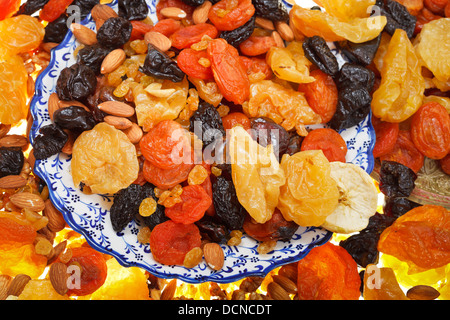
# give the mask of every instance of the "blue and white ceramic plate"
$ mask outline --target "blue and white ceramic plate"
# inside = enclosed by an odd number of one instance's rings
[[[159,264],[153,259],[149,246],[138,243],[137,236],[140,226],[139,221],[133,221],[121,232],[117,233],[112,229],[109,212],[113,199],[113,195],[85,194],[73,184],[70,165],[71,157],[61,153],[44,160],[38,160],[35,164],[35,173],[48,184],[51,199],[57,209],[61,211],[70,227],[84,236],[89,244],[98,251],[114,256],[125,267],[135,266],[143,268],[160,278],[176,278],[189,283],[198,283],[208,281],[223,283],[233,282],[248,276],[263,276],[276,267],[302,259],[312,248],[328,241],[333,233],[321,228],[309,227],[300,227],[290,241],[286,242],[279,241],[274,251],[267,254],[258,254],[257,249],[259,243],[253,239],[244,235],[241,244],[234,246],[223,245],[225,260],[223,268],[219,271],[211,270],[204,261],[194,268],[190,269],[180,266],[170,266]],[[73,53],[78,44],[70,30],[62,43],[52,50],[50,64],[40,75],[36,82],[35,95],[31,103],[31,110],[34,121],[29,135],[32,144],[41,127],[51,123],[48,111],[48,101],[50,94],[56,91],[56,84],[60,71],[76,62]],[[375,137],[369,116],[358,125],[341,132],[347,143],[348,149],[347,161],[359,165],[370,174],[374,165],[372,154]],[[147,0],[151,18],[156,21],[156,0]],[[90,15],[81,23],[95,31],[95,24]],[[341,62],[344,62],[337,49],[334,49]],[[110,5],[117,11],[117,0]],[[292,4],[286,3],[287,8],[291,8]]]

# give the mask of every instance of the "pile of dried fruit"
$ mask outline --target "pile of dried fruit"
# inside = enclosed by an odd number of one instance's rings
[[[408,200],[424,157],[440,160],[443,171],[448,173],[450,144],[450,79],[449,1],[358,1],[320,0],[321,7],[306,9],[295,5],[289,14],[280,2],[264,0],[161,0],[157,5],[158,23],[150,21],[145,1],[119,0],[119,12],[96,0],[28,1],[21,6],[12,0],[0,24],[0,103],[0,210],[0,299],[163,299],[201,297],[224,299],[360,299],[432,299],[449,297],[449,211],[443,207],[417,204]],[[239,245],[243,232],[260,241],[259,254],[270,252],[277,241],[289,240],[299,226],[320,226],[335,233],[334,241],[313,249],[302,261],[281,267],[263,278],[246,278],[233,286],[210,283],[186,287],[175,280],[167,282],[136,268],[123,269],[116,261],[90,248],[79,235],[68,229],[63,217],[48,199],[48,187],[32,173],[34,159],[44,159],[61,152],[71,155],[73,182],[89,192],[116,194],[110,211],[113,230],[120,232],[136,216],[146,223],[137,236],[140,242],[149,244],[155,261],[193,268],[204,259],[213,270],[220,270],[225,256],[219,244]],[[42,128],[31,149],[26,136],[8,133],[25,118],[31,124],[28,108],[35,77],[49,63],[49,51],[62,40],[70,27],[77,40],[76,63],[62,70],[47,106],[52,123]],[[365,171],[344,160],[348,149],[339,131],[356,125],[371,112],[377,139],[373,155],[381,160],[379,191],[387,198],[383,208],[378,208],[378,189]],[[83,18],[90,13],[96,24],[96,31],[70,21],[66,9],[70,4],[79,6]],[[339,66],[326,41],[335,41],[352,62]],[[377,269],[381,252],[385,267]],[[432,43],[443,43],[437,50],[430,50]],[[327,124],[327,128],[311,129],[318,124]],[[373,4],[380,14],[370,15]],[[405,294],[398,282],[409,289]]]

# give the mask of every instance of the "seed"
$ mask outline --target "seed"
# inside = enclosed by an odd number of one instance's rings
[[[219,244],[211,242],[212,243],[206,243],[203,247],[203,251],[205,260],[209,266],[210,267],[214,270],[219,270],[223,267],[224,263],[224,253],[222,248]]]
[[[186,18],[187,15],[186,12],[179,8],[175,7],[168,7],[161,9],[160,14],[166,17],[167,18],[171,18],[176,20],[180,20],[184,18]]]
[[[411,288],[407,291],[407,297],[413,300],[433,300],[439,297],[440,293],[434,288],[430,286],[424,285],[418,285]]]
[[[274,275],[273,278],[274,282],[278,283],[281,287],[286,290],[286,292],[293,294],[297,293],[297,285],[293,281],[286,277],[281,275]]]
[[[12,280],[7,291],[7,296],[19,296],[22,292],[27,283],[31,280],[31,277],[25,274],[17,274]]]
[[[161,295],[160,300],[172,300],[174,296],[176,289],[177,285],[177,281],[176,279],[172,279],[166,286],[162,292]]]
[[[275,282],[272,282],[268,284],[267,291],[270,297],[275,300],[291,300],[289,295],[279,284]]]

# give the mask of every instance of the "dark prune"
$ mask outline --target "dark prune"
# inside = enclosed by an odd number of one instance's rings
[[[63,129],[67,129],[74,132],[78,134],[82,132],[87,130],[91,130],[96,124],[93,115],[89,112],[87,112],[84,108],[77,106],[70,106],[65,108],[61,108],[55,111],[53,115],[53,122]]]
[[[17,13],[17,15],[21,15],[22,14],[27,15],[31,15],[43,8],[43,6],[50,0],[29,0],[22,4]]]
[[[385,196],[390,197],[409,197],[413,190],[415,186],[415,181],[417,177],[416,173],[411,169],[404,165],[400,163],[392,161],[382,161],[379,176],[380,174],[380,181],[379,186],[380,190]]]
[[[19,147],[0,147],[0,178],[5,176],[12,175],[19,175],[22,169],[24,162],[24,155],[22,149]]]
[[[280,125],[276,124],[272,119],[265,117],[259,117],[257,118],[251,119],[252,136],[258,143],[264,147],[270,144],[273,146],[273,150],[276,156],[280,158],[281,155],[285,153],[289,143],[290,137],[289,133]]]
[[[363,65],[370,65],[372,62],[379,47],[381,41],[381,37],[382,33],[380,33],[377,37],[369,41],[362,43],[355,43],[348,41],[344,41],[337,43],[344,54],[346,56],[351,60],[355,62],[359,63]]]
[[[118,9],[119,16],[124,18],[128,20],[142,20],[146,18],[148,14],[149,10],[147,4],[145,0],[119,0],[118,5],[119,11]]]
[[[225,244],[229,239],[229,232],[227,228],[222,224],[215,222],[212,218],[208,216],[204,216],[201,220],[195,222],[201,233],[203,238],[207,239],[216,243],[220,243]]]
[[[55,20],[47,24],[45,28],[44,42],[51,42],[60,43],[64,38],[67,33],[68,30],[67,23],[68,16],[64,13],[62,15]]]
[[[93,70],[96,75],[100,75],[101,65],[104,59],[108,54],[112,50],[107,48],[103,47],[98,44],[90,45],[84,47],[78,51],[77,58],[79,62],[87,66]]]
[[[195,7],[202,5],[205,1],[206,0],[182,0],[185,4]],[[214,2],[213,3],[214,5]]]
[[[339,72],[339,65],[336,58],[329,47],[326,42],[322,37],[318,36],[314,36],[305,39],[302,46],[306,57],[318,68],[325,73],[334,76]]]
[[[148,51],[142,68],[142,72],[146,74],[154,77],[159,79],[170,80],[173,82],[178,82],[182,81],[185,75],[183,71],[179,68],[176,62],[172,60],[169,56],[150,43],[148,46]]]
[[[189,130],[195,134],[198,138],[202,140],[204,148],[216,141],[222,141],[222,139],[225,135],[225,130],[223,126],[222,119],[216,108],[212,105],[203,101],[199,104],[198,108],[190,118],[190,125]]]
[[[371,96],[367,89],[361,86],[354,87],[348,87],[339,91],[337,108],[335,113],[329,123],[328,123],[330,127],[337,131],[349,128],[361,122],[369,114],[372,100]]]
[[[50,124],[40,128],[38,137],[37,135],[33,142],[33,147],[35,159],[40,160],[45,159],[60,152],[66,143],[68,139],[68,135],[60,127],[55,124]]]
[[[414,208],[415,208],[421,205],[404,197],[394,197],[390,198],[385,198],[385,203],[383,207],[383,211],[385,215],[390,216],[391,216],[396,219]]]
[[[345,249],[352,257],[358,265],[364,268],[368,265],[376,263],[378,259],[378,253],[377,246],[379,238],[379,234],[374,233],[370,232],[362,232],[355,234],[344,240],[338,244]]]
[[[393,35],[396,29],[403,29],[407,34],[408,38],[411,38],[414,34],[417,18],[409,13],[406,7],[400,3],[396,1],[391,0],[387,0],[384,5],[381,6],[381,15],[386,15],[387,23],[384,29],[388,34]]]
[[[95,73],[87,66],[80,63],[76,63],[69,67],[64,68],[61,72],[57,81],[56,89],[59,99],[68,101],[75,100],[84,100],[95,91],[97,83],[97,79]]]
[[[146,226],[147,226],[152,230],[157,225],[170,219],[165,215],[165,207],[158,203],[155,212],[149,216],[145,217],[141,216],[140,217]],[[155,194],[154,191],[155,186],[147,182],[143,186],[143,199],[150,197],[152,197],[155,201],[159,201]]]
[[[214,176],[212,180],[213,202],[217,219],[222,223],[230,230],[238,230],[242,229],[246,213],[245,210],[240,203],[237,197],[235,188],[232,180],[228,179],[221,175],[217,177]]]
[[[255,8],[255,15],[264,18],[274,21],[283,21],[285,22],[289,20],[289,15],[287,10],[282,1],[276,0],[252,0],[252,3]]]
[[[371,92],[373,88],[375,80],[375,74],[373,71],[362,66],[354,63],[345,63],[341,68],[335,80],[337,86],[339,90],[344,88],[351,87],[361,86],[366,88],[368,92]]]
[[[241,43],[250,37],[254,30],[255,26],[255,17],[253,16],[250,20],[243,25],[233,30],[229,31],[222,31],[219,36],[220,38],[224,39],[231,45],[235,47],[238,47],[240,43]]]
[[[80,16],[81,20],[85,19],[95,5],[100,3],[100,0],[74,0],[72,3],[73,6],[77,6],[77,7],[80,11]]]
[[[303,139],[304,138],[300,136],[295,132],[290,134],[289,142],[287,147],[285,151],[286,154],[291,155],[292,155],[300,151],[301,151],[301,146]]]
[[[144,199],[148,197],[154,197],[154,186],[150,184],[139,185],[137,184],[132,184],[126,188],[119,191],[114,197],[113,203],[110,209],[110,216],[112,225],[114,231],[119,232],[123,230],[139,213],[139,206]],[[162,211],[161,207],[156,210]],[[146,220],[149,224],[150,221]]]
[[[367,227],[361,231],[359,232],[368,232],[375,233],[379,235],[387,228],[392,225],[396,218],[385,214],[381,214],[377,212],[376,211],[375,215],[371,216],[368,223]]]
[[[246,215],[243,226],[244,231],[251,237],[259,241],[279,240],[284,241],[289,241],[298,229],[299,226],[294,222],[285,220],[285,219],[278,209],[274,211],[271,219],[264,223],[255,223],[250,215]]]
[[[132,25],[130,21],[124,18],[120,17],[113,17],[106,20],[101,27],[97,30],[97,39],[99,44],[105,47],[112,49],[121,48],[130,39],[132,30]]]

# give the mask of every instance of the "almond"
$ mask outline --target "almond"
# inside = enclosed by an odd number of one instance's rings
[[[52,49],[59,45],[59,43],[53,42],[43,42],[42,44],[41,42],[41,47],[45,52],[50,53]]]
[[[275,300],[291,300],[289,295],[286,291],[286,290],[281,287],[278,283],[274,282],[270,282],[267,287],[267,291],[270,297]]]
[[[56,262],[51,265],[49,271],[49,278],[52,285],[56,292],[61,295],[65,295],[66,294],[68,290],[67,281],[68,278],[67,267],[66,265],[60,262]]]
[[[0,179],[0,188],[3,189],[12,189],[24,187],[27,183],[27,179],[19,175],[9,175],[1,178]]]
[[[119,48],[110,52],[104,59],[101,66],[101,72],[102,74],[106,74],[112,72],[124,62],[126,58],[126,54],[124,50]]]
[[[37,212],[42,211],[45,207],[44,201],[39,195],[31,193],[32,192],[23,192],[19,193],[16,193],[10,196],[10,201],[15,205],[20,208],[24,208]]]
[[[287,277],[280,275],[274,275],[273,278],[274,282],[275,282],[281,286],[285,291],[292,294],[296,294],[297,292],[297,284],[295,283]]]
[[[82,103],[78,101],[74,100],[70,101],[59,100],[58,102],[59,108],[63,108],[71,106],[78,106],[84,108],[86,111],[91,112],[91,110],[86,106]]]
[[[5,137],[0,138],[0,147],[18,147],[23,148],[27,146],[28,144],[28,139],[24,136],[16,134],[12,134],[8,135],[3,136]]]
[[[11,125],[9,124],[0,124],[0,138],[1,138],[7,135],[11,127]]]
[[[204,245],[203,249],[204,257],[206,262],[209,266],[211,268],[214,270],[219,270],[223,267],[224,261],[224,253],[222,248],[219,244],[215,243],[208,243]]]
[[[278,33],[280,34],[281,38],[288,42],[290,42],[294,40],[294,34],[292,30],[288,24],[286,22],[282,21],[276,21],[275,23],[275,27]]]
[[[255,25],[261,28],[268,30],[275,30],[275,28],[274,24],[271,20],[260,17],[256,17],[255,20]]]
[[[123,102],[115,101],[107,101],[103,102],[98,105],[98,109],[110,115],[118,116],[123,117],[130,117],[134,115],[135,111],[135,109],[131,106]]]
[[[172,300],[174,296],[176,289],[177,285],[177,281],[176,279],[172,279],[165,287],[161,294],[160,299],[161,300]]]
[[[87,27],[82,25],[78,23],[72,23],[70,27],[70,29],[74,35],[77,40],[82,44],[87,45],[92,45],[97,43],[97,37],[95,32]]]
[[[109,115],[104,117],[104,122],[105,122],[113,126],[117,129],[122,130],[126,129],[132,126],[133,123],[127,118]]]
[[[47,264],[48,265],[52,264],[64,251],[66,248],[67,244],[67,240],[64,240],[56,245],[53,249],[52,255],[48,257]]]
[[[277,47],[284,48],[285,46],[283,39],[277,31],[273,31],[271,34],[271,36],[274,40],[276,44]]]
[[[7,292],[8,292],[9,287],[12,280],[12,277],[8,275],[0,275],[0,300],[5,300],[8,296]]]
[[[167,7],[160,10],[160,14],[167,18],[171,18],[176,20],[180,20],[184,18],[186,18],[187,15],[185,11],[179,8],[175,7]]]
[[[60,102],[60,100],[56,92],[54,92],[49,96],[48,103],[48,112],[51,120],[53,120],[53,116],[54,112],[60,108],[59,100]]]
[[[172,44],[171,40],[163,34],[159,32],[154,31],[150,31],[145,34],[144,38],[147,44],[151,44],[158,48],[159,49],[164,52],[168,51],[171,48]]]
[[[408,290],[406,294],[407,297],[412,300],[433,300],[439,297],[440,293],[434,288],[430,286],[426,285],[418,285],[408,289]]]
[[[192,16],[194,24],[206,23],[208,19],[208,15],[211,7],[212,7],[212,3],[209,1],[205,1],[202,5],[198,6],[194,11]]]
[[[50,230],[54,232],[58,232],[64,229],[66,225],[66,222],[61,212],[60,212],[55,208],[50,199],[48,199],[44,201],[45,207],[43,211],[44,216],[48,217],[48,222],[47,226]]]
[[[127,136],[132,144],[135,144],[139,142],[143,136],[143,132],[141,127],[137,124],[136,123],[132,123],[132,125],[128,128],[122,131],[127,135]]]
[[[91,11],[91,15],[94,21],[101,20],[105,21],[110,18],[115,17],[119,16],[118,15],[111,7],[105,4],[96,4],[92,9]]]
[[[25,274],[17,274],[12,280],[7,291],[7,296],[19,296],[22,292],[27,283],[31,280],[31,277]]]
[[[61,152],[62,152],[68,155],[71,155],[73,150],[73,145],[75,141],[75,139],[74,135],[71,131],[67,130],[63,130],[67,133],[68,137],[68,139],[65,144],[61,150]]]

